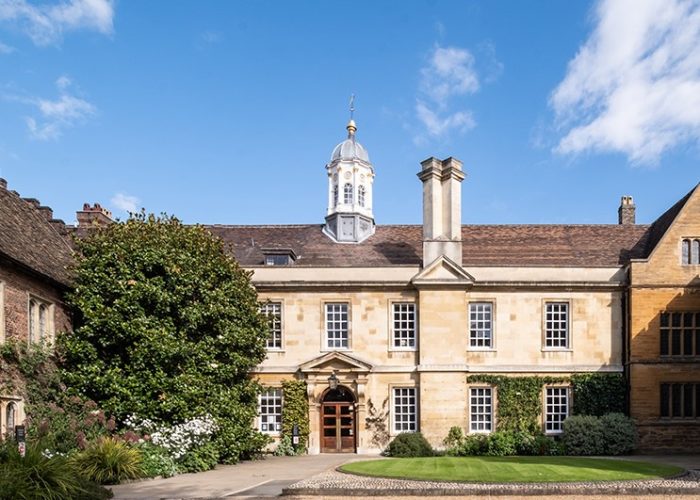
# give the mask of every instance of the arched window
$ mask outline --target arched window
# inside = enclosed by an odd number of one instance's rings
[[[48,336],[48,329],[47,318],[48,316],[47,311],[48,309],[46,305],[43,304],[39,306],[39,335],[38,340],[46,340]]]
[[[346,183],[344,186],[344,204],[352,204],[353,202],[353,185],[350,183]]]
[[[7,405],[6,410],[6,430],[7,434],[13,434],[16,421],[17,404],[11,402]]]
[[[700,264],[700,240],[696,239],[692,241],[691,252],[691,259],[690,263],[693,264]]]
[[[338,204],[338,186],[336,183],[333,188],[333,206],[337,206]]]
[[[358,202],[359,206],[364,207],[365,205],[365,187],[362,185],[358,187]]]

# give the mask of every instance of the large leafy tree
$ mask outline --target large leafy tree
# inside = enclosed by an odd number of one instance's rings
[[[263,360],[267,321],[259,311],[256,293],[246,272],[225,251],[223,242],[201,227],[184,225],[174,217],[141,214],[132,215],[127,221],[89,230],[86,236],[77,240],[75,288],[69,299],[75,310],[75,332],[61,337],[59,348],[62,355],[64,376],[69,387],[121,418],[134,414],[159,422],[176,423],[208,414],[216,420],[218,430],[214,441],[221,461],[232,462],[257,450],[262,441],[251,425],[257,407],[257,385],[248,375],[251,368]]]

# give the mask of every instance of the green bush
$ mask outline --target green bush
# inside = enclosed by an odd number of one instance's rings
[[[55,500],[100,500],[112,497],[112,493],[87,479],[78,472],[70,460],[61,455],[47,456],[42,451],[43,447],[36,443],[28,443],[25,456],[21,457],[14,442],[8,439],[0,445],[0,500],[28,500],[32,499]]]
[[[280,441],[274,451],[272,455],[279,456],[292,456],[296,455],[291,436],[285,434],[281,437]]]
[[[626,382],[624,376],[618,373],[587,373],[572,375],[570,379],[573,393],[574,393],[572,415],[585,415],[602,416],[608,413],[624,413],[626,409]]]
[[[402,433],[395,437],[389,444],[385,452],[386,456],[397,457],[428,457],[434,455],[433,449],[424,437],[419,431],[412,433]]]
[[[562,438],[567,454],[572,455],[601,455],[605,454],[605,437],[603,427],[599,418],[594,416],[571,416],[566,419],[563,424],[563,433]]]
[[[562,447],[553,439],[540,433],[532,434],[525,432],[514,432],[498,431],[490,434],[475,434],[464,436],[458,445],[450,448],[447,453],[451,455],[462,456],[501,456],[524,455],[562,455]]]
[[[461,445],[465,437],[464,433],[461,427],[457,426],[450,427],[447,437],[443,440],[443,445],[447,447],[448,450],[452,449],[457,448]]]
[[[85,450],[73,456],[71,460],[80,473],[92,481],[102,484],[118,484],[124,480],[140,478],[143,474],[141,453],[138,449],[129,447],[125,442],[109,437],[102,437],[90,443]]]
[[[158,476],[165,477],[171,477],[179,472],[178,468],[174,460],[166,449],[147,442],[138,446],[142,459],[142,468],[143,476],[149,478]]]
[[[605,455],[619,455],[631,453],[636,447],[637,441],[637,433],[634,421],[630,418],[620,413],[609,413],[599,418],[603,429],[603,434],[605,446]]]
[[[496,432],[489,435],[487,441],[487,446],[486,455],[491,456],[511,456],[517,454],[518,437],[521,433],[507,432]]]
[[[466,435],[458,446],[450,450],[450,454],[458,456],[475,456],[484,455],[488,447],[488,436],[483,434],[472,434],[470,435]]]
[[[183,457],[178,460],[178,468],[184,472],[199,472],[209,470],[214,468],[218,462],[218,457],[219,457],[216,445],[212,442],[207,442],[200,445],[187,452]]]

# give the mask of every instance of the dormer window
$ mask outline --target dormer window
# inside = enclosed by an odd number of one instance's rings
[[[346,183],[344,186],[344,204],[348,204],[348,205],[353,203],[353,185],[350,183]]]
[[[295,252],[289,248],[263,248],[262,250],[264,257],[264,264],[267,266],[284,266],[293,264],[297,258]]]
[[[700,265],[700,239],[696,238],[693,239],[687,238],[682,240],[682,265]]]

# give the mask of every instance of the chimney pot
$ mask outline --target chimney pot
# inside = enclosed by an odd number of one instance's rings
[[[83,203],[83,210],[75,213],[78,221],[78,227],[89,227],[109,224],[112,223],[112,212],[102,207],[99,203],[94,203],[94,205],[90,205],[89,203]]]

